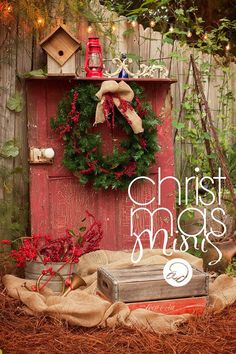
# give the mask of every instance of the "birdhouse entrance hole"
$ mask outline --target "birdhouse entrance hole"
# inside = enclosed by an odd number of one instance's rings
[[[59,56],[63,56],[64,54],[65,53],[61,50],[59,51],[58,52]]]

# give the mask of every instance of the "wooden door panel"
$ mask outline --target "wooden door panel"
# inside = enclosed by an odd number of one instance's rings
[[[52,147],[55,151],[55,157],[52,165],[30,165],[30,190],[31,224],[32,233],[49,233],[56,236],[63,234],[66,228],[78,229],[86,209],[95,215],[103,223],[104,237],[101,247],[109,249],[133,249],[134,239],[130,235],[130,208],[134,205],[129,199],[127,191],[95,191],[89,186],[82,186],[74,175],[61,165],[64,150],[63,143],[50,129],[50,118],[55,117],[58,104],[66,92],[76,84],[83,85],[84,80],[59,80],[50,78],[43,80],[27,80],[28,136],[29,147]],[[158,127],[157,132],[158,142],[162,149],[156,156],[157,163],[150,168],[150,176],[157,184],[157,177],[158,167],[161,167],[162,178],[169,175],[173,175],[174,165],[171,118],[171,109],[170,102],[166,99],[170,83],[154,83],[148,81],[142,82],[147,98],[151,103],[155,112],[162,117],[162,125]],[[119,132],[115,132],[112,136],[104,124],[94,129],[102,133],[104,154],[110,152],[113,146],[123,135]],[[163,186],[163,205],[175,214],[174,208],[175,202],[175,186],[173,181],[166,181]],[[157,195],[157,189],[150,184],[140,184],[135,186],[134,193],[138,200],[146,201]],[[149,225],[150,221],[146,214],[142,212],[135,218],[135,232],[140,232]],[[170,228],[169,221],[166,214],[162,212],[156,215],[154,219],[154,229],[157,230],[161,227]],[[147,207],[153,212],[157,207],[157,200]],[[149,237],[142,237],[144,247],[149,247]],[[160,247],[162,242],[160,236],[154,246]],[[96,82],[97,86],[102,82]]]
[[[30,166],[30,204],[31,230],[32,234],[36,234],[51,233],[49,211],[49,207],[48,198],[49,192],[48,187],[48,175],[47,166],[41,166]]]
[[[76,231],[81,225],[81,221],[86,215],[85,210],[95,210],[96,200],[96,196],[94,192],[86,187],[83,188],[75,178],[59,177],[57,178],[48,178],[49,190],[49,201],[48,199],[50,214],[51,229],[53,235],[62,235],[65,233],[65,229],[72,229]]]
[[[102,222],[104,234],[104,237],[101,244],[102,248],[114,250],[118,249],[117,229],[117,225],[119,222],[116,211],[116,206],[117,202],[116,197],[116,192],[112,191],[106,191],[100,190],[102,191],[97,192],[96,210],[98,219]]]

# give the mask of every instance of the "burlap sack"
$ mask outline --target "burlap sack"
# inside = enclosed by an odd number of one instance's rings
[[[87,286],[85,289],[72,291],[67,297],[54,296],[50,290],[45,288],[42,294],[30,291],[22,286],[25,280],[9,275],[4,275],[3,282],[9,295],[16,299],[21,300],[26,306],[26,311],[31,314],[35,314],[39,313],[58,317],[66,320],[72,324],[85,327],[102,326],[106,326],[113,327],[121,324],[132,327],[140,327],[149,330],[164,333],[168,333],[177,330],[178,324],[187,320],[190,315],[167,315],[159,314],[143,309],[129,310],[128,306],[123,303],[116,303],[112,305],[108,302],[95,295],[96,287],[96,271],[99,266],[106,265],[113,268],[121,268],[131,264],[130,258],[130,254],[122,251],[105,251],[101,250],[82,256],[78,265],[78,273],[85,279]],[[225,275],[220,275],[210,286],[210,311],[220,311],[225,307],[233,303],[236,299],[236,279]],[[167,258],[163,255],[162,250],[146,250],[140,264],[166,264]],[[198,269],[202,269],[202,260],[191,255],[178,252],[167,259],[179,257],[185,259]],[[27,281],[28,286],[34,283]]]

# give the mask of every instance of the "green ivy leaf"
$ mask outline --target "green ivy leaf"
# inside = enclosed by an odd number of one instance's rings
[[[41,77],[46,76],[46,73],[41,69],[37,69],[39,70],[33,70],[28,73],[28,76],[31,77]]]
[[[0,154],[4,157],[7,158],[12,157],[16,157],[19,153],[19,148],[15,145],[15,141],[14,140],[10,140],[6,142],[5,142],[1,148],[0,150]]]
[[[175,11],[176,15],[180,16],[184,16],[184,11],[181,7],[180,9],[176,9]]]
[[[7,104],[7,108],[12,111],[19,112],[21,112],[23,108],[24,102],[22,94],[21,94],[18,92],[15,93],[15,94],[8,99]]]
[[[190,220],[194,218],[194,211],[192,210],[186,210],[186,212],[182,214],[181,221],[185,221]]]
[[[129,53],[125,56],[127,56],[127,58],[129,58],[135,61],[137,61],[141,59],[142,59],[142,57],[134,53]]]
[[[181,129],[185,127],[185,124],[180,122],[174,121],[173,120],[172,125],[173,127],[177,129]]]
[[[163,35],[163,43],[172,44],[174,43],[174,40],[173,39],[166,36],[164,37]]]
[[[134,29],[132,28],[130,28],[128,29],[123,32],[123,36],[126,37],[127,37],[132,34],[134,33]]]
[[[38,70],[34,70],[27,72],[26,72],[20,75],[20,76],[25,78],[34,77],[45,77],[46,75],[46,74],[43,69],[36,69]]]
[[[216,159],[216,154],[213,153],[206,156],[211,159]]]
[[[210,134],[206,132],[203,132],[202,134],[202,138],[206,140],[210,140],[211,138]]]
[[[19,174],[24,172],[24,170],[22,166],[18,166],[12,170],[11,171],[11,175]]]
[[[192,104],[188,102],[184,102],[183,104],[183,108],[187,110],[188,110],[192,109]]]

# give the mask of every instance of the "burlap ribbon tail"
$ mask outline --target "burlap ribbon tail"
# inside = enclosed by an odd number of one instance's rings
[[[121,113],[129,123],[134,133],[137,134],[142,133],[144,130],[142,126],[142,120],[132,107],[130,103],[131,103],[134,97],[134,92],[128,84],[123,81],[117,82],[112,80],[108,80],[103,82],[100,89],[96,94],[96,95],[100,101],[97,105],[96,111],[96,115],[94,124],[103,123],[107,119],[106,115],[110,112],[106,112],[103,105],[106,99],[106,95],[109,94],[112,98],[114,104]],[[121,104],[121,100],[125,100],[127,104],[125,108]]]

